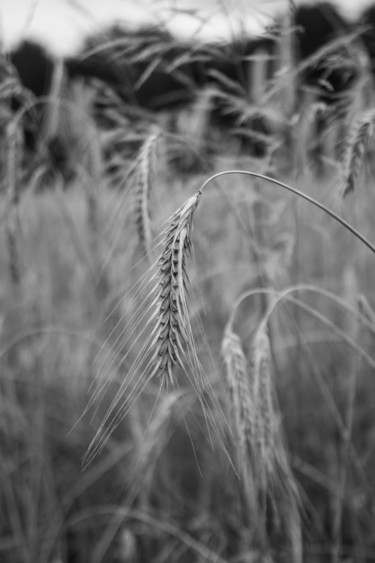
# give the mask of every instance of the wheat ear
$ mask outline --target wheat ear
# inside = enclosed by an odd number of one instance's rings
[[[271,366],[271,358],[269,338],[266,329],[260,329],[255,335],[252,347],[251,367],[252,369],[252,392],[255,409],[255,446],[257,459],[259,460],[258,467],[261,480],[265,487],[269,477],[272,475],[274,467],[275,441],[278,430],[278,422],[274,409],[272,393]]]
[[[344,177],[342,191],[342,198],[345,198],[347,195],[355,190],[362,168],[365,156],[366,150],[374,134],[375,110],[373,109],[363,113],[362,117],[357,121],[353,128],[353,133],[349,141],[347,149],[345,166],[344,171]]]
[[[202,193],[198,192],[184,203],[171,217],[164,235],[163,250],[157,264],[157,271],[156,310],[152,318],[155,323],[152,333],[151,347],[154,351],[152,362],[153,367],[152,374],[160,377],[163,385],[173,382],[173,370],[176,365],[183,367],[183,358],[187,345],[192,344],[192,337],[186,298],[188,279],[186,269],[186,257],[191,253],[191,231],[193,215]]]
[[[151,257],[152,240],[153,240],[151,224],[150,201],[151,187],[151,175],[150,173],[154,147],[160,134],[158,133],[153,133],[145,141],[141,148],[138,159],[138,168],[136,181],[135,200],[135,221],[139,238],[144,256]]]
[[[235,427],[235,432],[242,448],[246,447],[251,449],[253,440],[254,419],[253,412],[254,412],[250,393],[250,382],[247,361],[242,346],[240,338],[229,325],[225,331],[224,338],[222,344],[222,354],[226,369],[226,382],[229,394],[229,398],[232,421]]]
[[[19,167],[21,159],[22,143],[20,137],[20,131],[16,121],[11,121],[6,128],[7,147],[6,178],[7,182],[8,202],[8,220],[6,228],[6,237],[8,249],[10,279],[12,283],[13,287],[18,287],[21,281],[21,265],[19,243],[19,238],[20,224],[18,212],[20,196],[19,189]]]
[[[258,513],[259,509],[257,498],[254,470],[254,431],[255,427],[254,412],[254,406],[252,401],[250,379],[247,360],[243,350],[241,339],[233,330],[231,323],[227,324],[222,343],[221,351],[225,366],[226,383],[229,396],[229,403],[234,434],[238,447],[237,453],[238,465],[244,489],[246,503],[250,514],[250,522]]]

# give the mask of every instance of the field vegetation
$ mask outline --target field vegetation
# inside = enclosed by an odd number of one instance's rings
[[[253,91],[272,92],[254,101],[241,100],[244,116],[267,116],[273,130],[260,138],[265,149],[254,157],[248,144],[209,118],[213,93],[205,90],[184,111],[154,113],[123,107],[114,94],[96,84],[65,87],[62,69],[57,69],[52,93],[46,102],[40,150],[31,157],[23,144],[24,108],[34,104],[10,70],[0,91],[3,131],[1,146],[0,329],[0,561],[6,563],[266,563],[365,562],[374,560],[375,368],[374,220],[375,198],[371,143],[375,120],[369,74],[345,94],[345,111],[335,115],[327,104],[299,93],[290,45],[283,41],[283,71],[270,86],[260,65]],[[65,161],[55,162],[44,148],[57,132],[69,148]],[[9,96],[16,93],[24,100],[17,114],[10,112]],[[353,231],[327,211],[324,206],[350,224]],[[287,102],[299,96],[302,101],[298,108]],[[228,96],[226,102],[238,105],[240,99]]]

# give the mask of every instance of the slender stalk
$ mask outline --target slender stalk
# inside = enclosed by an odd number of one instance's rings
[[[204,182],[200,188],[199,193],[202,193],[203,191],[210,182],[220,177],[235,174],[248,176],[262,179],[270,183],[280,187],[294,194],[307,201],[324,212],[338,222],[371,250],[375,255],[375,245],[372,243],[363,235],[350,224],[337,214],[326,206],[310,196],[297,189],[292,187],[287,184],[268,176],[255,172],[235,169],[221,172],[213,175]]]

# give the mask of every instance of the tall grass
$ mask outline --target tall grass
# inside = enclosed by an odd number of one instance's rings
[[[107,115],[105,135],[93,120],[95,105],[81,93],[60,106],[75,139],[73,162],[81,161],[80,173],[66,190],[59,177],[45,190],[37,191],[39,169],[27,180],[23,173],[27,158],[11,121],[4,144],[1,202],[0,277],[0,560],[6,563],[88,562],[263,562],[372,561],[374,557],[373,415],[374,329],[373,251],[374,245],[372,170],[364,166],[372,137],[373,111],[355,113],[345,163],[345,182],[337,165],[319,180],[310,164],[310,127],[320,106],[309,102],[295,116],[287,102],[295,91],[294,73],[286,90],[275,82],[272,93],[264,83],[264,68],[257,66],[259,92],[265,88],[271,104],[263,109],[280,119],[271,107],[280,87],[281,121],[270,139],[278,148],[257,159],[232,148],[229,133],[212,146],[214,169],[204,179],[199,171],[180,172],[165,159],[154,157],[161,139],[174,140],[163,115],[156,131],[148,116],[140,114],[134,135],[123,126],[133,122],[116,111]],[[203,159],[212,100],[211,92],[203,94],[203,107],[190,106],[192,129],[197,130],[197,149]],[[350,224],[329,209],[333,191],[356,199],[356,223]],[[289,22],[285,22],[282,63],[292,68]],[[290,135],[299,152],[288,156],[280,141]],[[108,166],[104,159],[113,142],[120,150]],[[59,129],[57,114],[51,110],[51,129]],[[238,112],[238,97],[225,96]],[[254,109],[243,103],[244,115]],[[295,204],[299,197],[297,232]],[[274,180],[262,175],[271,170]]]

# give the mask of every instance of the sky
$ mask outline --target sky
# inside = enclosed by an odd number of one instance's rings
[[[116,21],[125,23],[128,27],[133,29],[146,24],[161,24],[178,37],[185,39],[195,38],[205,41],[229,38],[240,31],[245,31],[250,34],[260,33],[272,16],[283,11],[288,4],[288,0],[0,0],[0,35],[1,43],[7,50],[15,45],[24,37],[38,40],[55,55],[68,56],[78,51],[83,45],[84,38],[111,23]],[[372,0],[334,0],[346,17],[355,17]]]

